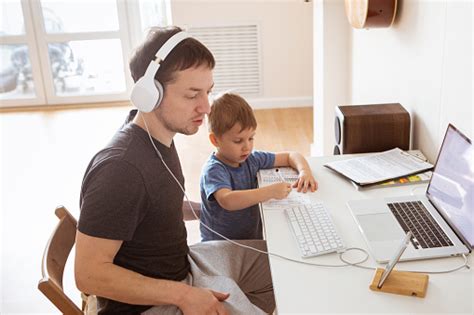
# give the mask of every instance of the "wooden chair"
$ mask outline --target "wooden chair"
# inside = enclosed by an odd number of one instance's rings
[[[42,279],[39,281],[38,288],[63,314],[71,314],[75,315],[84,314],[85,304],[83,301],[82,310],[66,295],[63,289],[63,274],[67,259],[75,242],[77,221],[63,206],[56,207],[55,214],[60,220],[46,245],[42,260]]]

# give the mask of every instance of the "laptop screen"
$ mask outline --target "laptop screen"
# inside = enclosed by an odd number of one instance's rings
[[[474,152],[471,141],[453,126],[450,123],[444,138],[427,192],[429,198],[462,239],[470,244],[472,249],[474,246]]]

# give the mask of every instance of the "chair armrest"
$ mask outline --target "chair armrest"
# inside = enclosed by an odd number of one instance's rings
[[[193,212],[188,202],[185,200],[183,203],[182,212],[183,210],[183,218],[185,221],[196,220],[200,218],[201,207],[201,203],[199,202],[190,201],[193,209],[196,214],[196,216]],[[197,219],[196,217],[197,214]]]

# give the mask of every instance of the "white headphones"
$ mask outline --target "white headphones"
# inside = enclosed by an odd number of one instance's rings
[[[152,111],[159,106],[163,98],[163,86],[159,81],[155,80],[155,76],[160,67],[161,62],[165,59],[172,49],[176,47],[183,40],[191,37],[187,32],[180,31],[167,40],[161,47],[155,55],[155,59],[151,61],[146,70],[144,75],[136,82],[132,89],[130,99],[132,103],[139,111],[147,113]]]

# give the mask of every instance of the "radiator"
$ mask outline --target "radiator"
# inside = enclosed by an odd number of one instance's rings
[[[241,25],[211,26],[196,26],[188,27],[187,30],[191,35],[203,43],[214,55],[216,62],[216,66],[214,70],[214,92],[219,93],[226,91],[232,91],[243,96],[260,96],[262,92],[261,58],[260,37],[258,24],[243,24]]]

